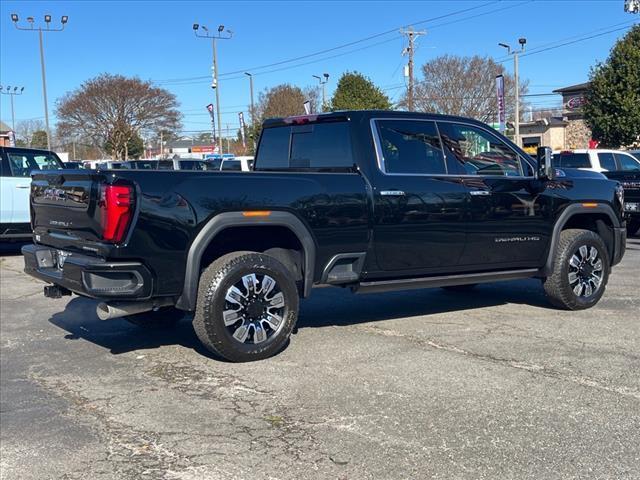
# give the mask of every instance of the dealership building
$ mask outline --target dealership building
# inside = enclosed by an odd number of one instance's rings
[[[562,96],[562,107],[561,116],[546,118],[534,121],[520,123],[520,136],[521,144],[527,152],[534,153],[538,146],[548,146],[555,150],[576,149],[590,148],[591,132],[584,119],[582,108],[584,104],[589,83],[583,83],[559,89],[553,92]]]

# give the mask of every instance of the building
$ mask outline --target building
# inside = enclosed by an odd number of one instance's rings
[[[6,124],[0,120],[0,146],[14,146],[14,134],[10,127]]]
[[[582,108],[584,104],[589,83],[583,83],[555,90],[552,92],[562,95],[562,108],[560,116],[547,118],[540,120],[520,123],[520,134],[521,144],[527,152],[532,153],[540,146],[548,146],[555,150],[590,148],[594,146],[591,138],[592,134],[584,119]]]

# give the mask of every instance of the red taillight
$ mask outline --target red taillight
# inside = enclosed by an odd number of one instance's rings
[[[100,204],[101,208],[101,214],[102,236],[103,240],[115,243],[121,242],[124,237],[132,215],[133,205],[132,190],[129,186],[117,185],[104,185],[102,191],[101,200]]]

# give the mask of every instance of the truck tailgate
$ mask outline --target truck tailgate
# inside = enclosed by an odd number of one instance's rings
[[[97,251],[97,248],[87,248],[88,244],[101,242],[103,238],[104,222],[104,215],[102,207],[103,185],[112,183],[116,177],[108,172],[85,170],[40,171],[33,175],[31,191],[31,220],[36,239],[40,238],[55,239],[45,243],[54,243],[60,247]]]

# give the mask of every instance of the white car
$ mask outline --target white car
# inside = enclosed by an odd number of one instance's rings
[[[226,158],[222,160],[220,167],[220,171],[241,171],[245,172],[252,171],[253,167],[254,157],[246,156],[238,156],[233,158]]]
[[[612,171],[640,171],[640,161],[630,153],[625,151],[602,149],[576,149],[578,150],[558,151],[553,151],[553,166],[560,168],[574,168],[582,170],[588,170],[601,173]]]
[[[0,240],[19,238],[26,238],[31,236],[30,217],[30,190],[31,182],[30,173],[34,170],[51,170],[64,168],[62,162],[54,152],[34,149],[7,147],[0,147],[1,164],[0,173]]]

